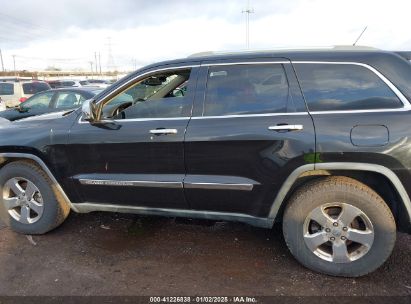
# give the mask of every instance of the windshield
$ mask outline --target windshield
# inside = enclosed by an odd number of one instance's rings
[[[51,88],[48,84],[40,82],[29,82],[27,83],[23,83],[23,86],[22,84],[24,94],[36,94],[36,93],[48,90]]]

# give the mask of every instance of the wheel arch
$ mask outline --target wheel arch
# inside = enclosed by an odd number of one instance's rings
[[[60,184],[55,177],[44,161],[38,156],[34,154],[30,153],[8,152],[2,152],[0,155],[0,169],[6,164],[10,162],[21,160],[29,160],[33,162],[41,168],[47,175],[50,179],[53,184],[53,187],[70,206],[73,211],[77,211],[75,207],[67,196]]]
[[[395,173],[387,167],[379,165],[367,163],[340,162],[338,163],[321,163],[304,165],[294,170],[281,187],[273,203],[268,216],[272,221],[279,221],[288,198],[299,186],[312,179],[324,176],[345,176],[353,178],[367,185],[375,191],[387,202],[395,217],[400,230],[411,232],[411,200],[401,181]],[[383,188],[377,188],[372,186],[372,181],[387,181],[390,183],[385,183]],[[397,201],[392,200],[390,194],[396,197]]]

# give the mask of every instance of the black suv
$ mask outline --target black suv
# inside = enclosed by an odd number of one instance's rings
[[[411,130],[411,66],[404,54],[359,48],[335,48],[318,50],[254,52],[227,54],[203,54],[183,59],[153,64],[129,75],[84,104],[82,109],[67,113],[55,113],[3,124],[0,128],[0,211],[2,220],[14,230],[26,234],[43,234],[60,225],[72,210],[77,212],[108,211],[155,215],[237,221],[270,229],[276,221],[282,222],[285,241],[295,257],[307,267],[328,274],[342,276],[360,276],[377,269],[389,256],[394,246],[397,229],[409,232],[411,213]],[[130,96],[121,102],[113,102],[121,93]]]

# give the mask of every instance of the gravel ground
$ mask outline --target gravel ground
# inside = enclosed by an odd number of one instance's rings
[[[236,223],[199,221],[105,213],[72,214],[61,227],[46,235],[29,237],[17,234],[0,224],[0,295],[131,295],[165,295],[169,296],[200,295],[290,295],[297,296],[352,295],[376,296],[411,295],[411,235],[399,234],[396,246],[392,256],[378,271],[361,278],[337,278],[318,274],[304,268],[288,252],[278,228],[267,230]]]

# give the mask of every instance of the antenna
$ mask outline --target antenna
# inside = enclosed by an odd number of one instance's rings
[[[365,26],[365,27],[361,33],[358,37],[353,44],[354,47],[358,41],[359,41],[363,34],[367,29],[368,26]]]
[[[246,14],[246,48],[249,49],[250,43],[250,38],[249,31],[250,27],[249,26],[250,18],[250,14],[254,13],[254,9],[252,8],[250,8],[250,2],[251,1],[247,0],[247,5],[246,9],[241,12]]]

